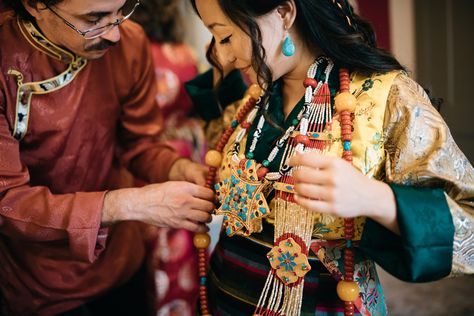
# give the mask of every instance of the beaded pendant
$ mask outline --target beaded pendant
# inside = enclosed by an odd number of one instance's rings
[[[272,188],[272,183],[264,178],[260,180],[257,175],[257,163],[253,160],[243,159],[237,167],[231,166],[231,177],[227,178],[215,185],[216,194],[221,206],[216,210],[216,214],[224,216],[223,223],[227,235],[232,236],[237,232],[247,236],[255,232],[260,232],[262,229],[262,218],[270,214],[270,210],[266,200],[266,197]]]

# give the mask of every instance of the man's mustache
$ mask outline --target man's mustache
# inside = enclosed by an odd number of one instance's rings
[[[105,39],[102,39],[101,41],[90,46],[84,49],[88,52],[93,51],[103,50],[108,48],[117,44],[117,42],[113,42]]]

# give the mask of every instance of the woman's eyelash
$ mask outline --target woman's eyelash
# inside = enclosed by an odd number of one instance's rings
[[[229,35],[229,36],[223,39],[219,42],[221,44],[225,44],[230,42],[230,37],[231,39],[232,35]]]

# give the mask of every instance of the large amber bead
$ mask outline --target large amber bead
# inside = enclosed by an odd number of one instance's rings
[[[221,166],[222,160],[222,155],[219,151],[215,150],[209,150],[206,155],[205,157],[205,161],[206,165],[213,167],[218,168]]]
[[[359,295],[359,289],[357,283],[353,281],[348,281],[342,280],[338,282],[337,287],[337,293],[339,298],[343,301],[355,301]]]
[[[205,233],[198,233],[194,235],[193,239],[193,243],[196,248],[201,249],[207,248],[209,245],[211,240],[209,234]]]
[[[342,92],[335,97],[335,106],[336,112],[340,113],[343,111],[348,111],[353,114],[356,108],[357,101],[356,97],[349,92]]]
[[[247,91],[250,96],[251,97],[256,100],[261,96],[262,92],[262,91],[261,87],[257,84],[252,84],[248,89],[248,91]]]

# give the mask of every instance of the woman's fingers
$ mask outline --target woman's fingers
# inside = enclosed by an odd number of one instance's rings
[[[326,201],[332,201],[331,190],[324,186],[316,184],[304,183],[296,183],[294,187],[296,194],[302,197],[303,197],[315,200]]]
[[[301,206],[306,208],[311,211],[321,213],[332,213],[331,204],[325,201],[311,199],[297,195],[294,195],[295,199],[297,203]]]
[[[334,185],[334,179],[331,174],[331,173],[326,170],[312,168],[310,167],[302,167],[293,170],[293,177],[296,183],[306,183],[322,185]]]
[[[320,169],[326,169],[332,167],[334,163],[335,159],[334,157],[322,155],[320,153],[313,151],[314,152],[302,153],[304,154],[298,153],[289,159],[288,165],[293,166],[303,166]]]

